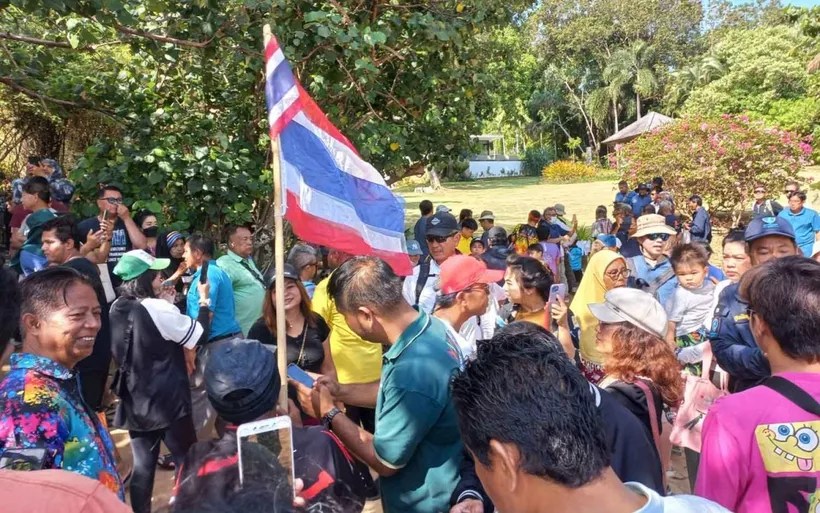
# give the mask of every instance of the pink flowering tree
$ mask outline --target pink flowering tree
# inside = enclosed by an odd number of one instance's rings
[[[684,199],[693,194],[700,194],[712,213],[720,212],[731,213],[734,225],[738,223],[743,212],[750,209],[755,183],[761,183],[771,191],[779,191],[788,181],[798,179],[798,173],[808,163],[812,150],[810,137],[803,138],[787,131],[767,126],[761,122],[751,121],[745,116],[724,115],[719,117],[688,117],[663,126],[630,142],[620,149],[619,160],[624,179],[630,183],[649,182],[654,176],[663,176],[665,187],[674,193],[678,206],[682,206]]]

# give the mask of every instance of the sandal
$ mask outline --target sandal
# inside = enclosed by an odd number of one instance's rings
[[[167,470],[175,470],[175,464],[172,457],[170,453],[166,453],[159,456],[157,462],[157,466],[162,469]]]

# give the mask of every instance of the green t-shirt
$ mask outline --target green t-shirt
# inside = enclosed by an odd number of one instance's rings
[[[218,265],[229,277],[232,283],[235,307],[235,317],[241,328],[242,333],[246,335],[255,322],[261,315],[266,289],[263,283],[263,277],[254,263],[251,259],[244,259],[231,251],[217,259]]]
[[[373,442],[377,457],[388,467],[399,469],[395,475],[381,478],[381,489],[384,508],[387,513],[432,513],[449,511],[449,498],[458,481],[458,468],[463,456],[463,448],[451,395],[451,379],[459,368],[459,358],[457,349],[448,344],[445,325],[422,311],[417,320],[412,323],[384,355],[381,381],[376,408],[376,428]]]

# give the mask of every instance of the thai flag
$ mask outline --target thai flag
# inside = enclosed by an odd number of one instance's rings
[[[265,50],[266,68],[266,94],[271,139],[279,137],[281,150],[282,188],[285,196],[283,203],[286,207],[285,217],[292,225],[297,236],[306,241],[323,245],[355,255],[373,255],[382,258],[401,276],[412,272],[404,238],[404,211],[402,203],[389,189],[379,172],[361,158],[353,146],[326,117],[319,107],[297,81],[276,39],[272,36]]]

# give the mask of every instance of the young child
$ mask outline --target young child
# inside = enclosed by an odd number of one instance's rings
[[[486,250],[484,244],[480,238],[474,238],[470,245],[470,254],[475,258],[480,259],[480,257]]]
[[[527,249],[527,256],[538,259],[539,261],[543,261],[543,248],[539,243],[535,243],[530,245]]]
[[[599,235],[608,235],[613,233],[613,223],[607,218],[607,207],[601,205],[596,208],[595,217],[596,215],[596,220],[592,227],[592,237],[595,238]]]
[[[577,243],[573,243],[567,251],[567,258],[569,258],[571,268],[575,277],[577,283],[580,283],[583,276],[583,261],[584,253],[583,249],[578,246]]]
[[[673,296],[666,306],[668,321],[667,341],[675,348],[678,359],[685,367],[685,371],[700,377],[702,367],[699,363],[703,358],[703,352],[708,342],[706,336],[707,328],[703,325],[712,308],[715,284],[708,278],[709,270],[708,256],[702,245],[684,244],[673,249],[670,258],[671,264],[679,283]]]

